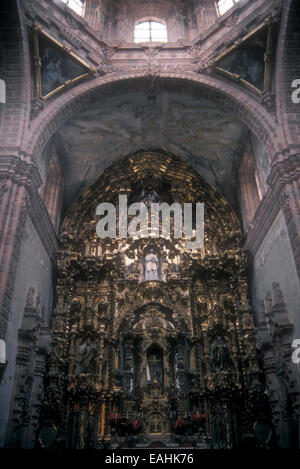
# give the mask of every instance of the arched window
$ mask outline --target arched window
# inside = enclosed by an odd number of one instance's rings
[[[66,4],[79,15],[82,16],[83,12],[83,1],[81,0],[61,0],[62,2]]]
[[[234,6],[234,4],[238,2],[240,0],[218,0],[217,2],[218,6],[219,14],[222,15],[228,11],[228,10]]]
[[[166,26],[162,23],[156,21],[149,20],[141,22],[135,25],[134,32],[134,43],[147,42],[167,42],[167,30]]]

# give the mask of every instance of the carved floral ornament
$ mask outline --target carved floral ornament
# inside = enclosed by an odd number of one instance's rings
[[[151,180],[153,172],[156,174],[154,184],[167,187],[167,193],[161,194],[161,202],[165,201],[171,203],[175,201],[181,203],[188,201],[195,203],[204,202],[206,210],[205,216],[207,252],[213,253],[213,249],[217,250],[231,244],[235,238],[234,246],[238,246],[241,234],[238,220],[231,208],[223,198],[187,165],[178,160],[156,153],[140,153],[113,166],[113,171],[109,169],[103,173],[92,187],[80,196],[67,215],[61,229],[63,245],[76,247],[86,245],[89,239],[89,244],[86,249],[91,248],[89,255],[97,252],[100,259],[106,257],[110,258],[111,263],[118,254],[126,252],[132,260],[138,244],[137,240],[130,240],[130,246],[125,239],[113,239],[101,240],[97,237],[95,226],[97,221],[96,212],[97,205],[102,202],[110,202],[114,204],[118,213],[118,200],[119,194],[126,194],[130,203],[141,201],[143,194],[143,186],[151,190]],[[163,241],[168,252],[173,245],[171,257],[178,256],[181,250],[180,241],[174,245],[167,239]],[[162,256],[166,256],[166,252],[163,252]],[[160,238],[157,242],[161,244]]]

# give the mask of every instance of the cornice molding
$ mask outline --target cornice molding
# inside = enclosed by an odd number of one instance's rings
[[[0,179],[9,179],[16,183],[18,183],[28,187],[32,186],[37,188],[41,186],[42,182],[41,178],[38,171],[37,167],[34,163],[27,161],[19,156],[16,156],[16,154],[10,154],[6,155],[2,155],[0,159]]]
[[[40,195],[38,190],[41,185],[42,181],[36,165],[23,159],[14,155],[9,155],[0,158],[0,180],[5,181],[10,180],[17,184],[25,187],[27,192],[26,206],[27,212],[31,219],[48,254],[51,259],[58,248],[57,236],[46,207]]]
[[[149,48],[156,49],[166,54],[169,52],[170,56],[165,56],[164,59],[169,61],[173,59],[174,63],[183,58],[190,58],[191,54],[194,61],[196,57],[201,63],[209,61],[232,44],[240,37],[244,35],[267,18],[278,18],[282,0],[277,0],[274,6],[274,1],[268,0],[254,9],[253,2],[240,0],[229,12],[219,17],[213,25],[205,31],[201,32],[194,40],[181,40],[175,43],[151,44],[136,44],[123,41],[110,41],[90,27],[87,22],[69,9],[61,2],[51,2],[51,8],[46,9],[47,0],[40,2],[36,0],[26,0],[24,3],[29,25],[40,24],[58,37],[58,39],[69,44],[70,49],[82,54],[92,67],[99,65],[108,58],[104,55],[106,49],[113,51],[114,60],[122,60],[122,54],[126,53],[126,60],[130,60],[127,54],[131,52],[144,54]],[[180,51],[184,57],[173,57],[172,51]],[[62,14],[72,18],[71,22],[58,17]],[[237,21],[229,21],[235,16],[239,13]],[[218,34],[222,28],[223,32],[221,39]],[[225,22],[227,27],[224,35],[224,26]],[[242,11],[244,16],[240,19]],[[138,59],[133,57],[134,62]],[[249,8],[249,15],[246,14]]]
[[[271,167],[271,171],[269,176],[266,182],[271,186],[278,192],[281,190],[282,184],[286,184],[299,179],[300,177],[300,152],[295,154],[291,154],[287,157],[281,160],[276,161]]]
[[[300,180],[300,154],[296,154],[276,163],[272,167],[271,172],[267,181],[270,186],[268,191],[262,200],[250,225],[253,228],[248,232],[245,244],[245,249],[249,249],[253,255],[256,253],[262,242],[269,230],[277,215],[286,201],[286,196],[284,193],[286,186],[292,182]]]
[[[36,189],[32,188],[31,189],[28,194],[28,201],[29,209],[28,214],[30,217],[38,234],[40,239],[50,258],[53,260],[55,254],[59,248],[58,239],[57,235],[47,209],[40,195]]]

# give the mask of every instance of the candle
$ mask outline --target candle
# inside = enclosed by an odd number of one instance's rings
[[[5,364],[6,362],[6,345],[4,340],[2,339],[0,339],[0,363]]]

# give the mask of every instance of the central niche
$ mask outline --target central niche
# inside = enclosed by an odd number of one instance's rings
[[[53,312],[52,349],[43,410],[43,426],[56,426],[60,439],[65,438],[68,448],[77,445],[83,448],[105,444],[123,445],[134,444],[151,445],[152,438],[159,437],[161,445],[178,441],[196,441],[204,447],[237,447],[247,438],[254,442],[253,424],[266,421],[264,389],[256,351],[251,308],[248,299],[247,270],[247,254],[240,248],[241,234],[239,222],[230,205],[189,166],[175,158],[154,152],[136,154],[125,159],[103,174],[87,192],[80,196],[65,218],[61,233],[61,250],[57,256],[57,301]],[[126,194],[130,203],[144,199],[183,203],[205,202],[205,243],[200,250],[187,250],[183,239],[168,237],[131,239],[127,238],[101,239],[96,234],[96,207],[101,202],[112,202],[118,209],[119,193]]]
[[[154,344],[147,350],[146,359],[147,363],[146,368],[147,386],[147,390],[150,395],[152,386],[156,386],[162,390],[163,392],[164,388],[163,384],[164,382],[164,366],[163,361],[164,363],[163,351],[158,345]]]
[[[146,281],[150,281],[161,280],[161,259],[159,251],[157,248],[151,246],[151,247],[145,250],[143,262],[143,280]]]

